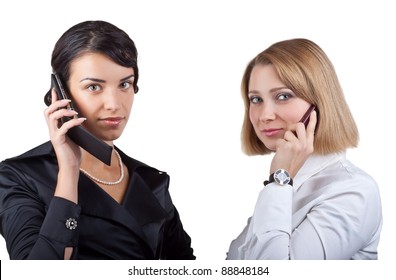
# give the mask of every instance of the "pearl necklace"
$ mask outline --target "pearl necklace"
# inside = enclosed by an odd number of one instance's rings
[[[120,170],[121,168],[121,173],[120,177],[117,181],[113,181],[111,182],[102,180],[95,177],[82,168],[79,169],[87,176],[94,181],[101,184],[108,185],[116,185],[120,183],[124,178],[124,170],[122,161],[121,157],[118,152],[114,149],[115,152],[119,160]]]

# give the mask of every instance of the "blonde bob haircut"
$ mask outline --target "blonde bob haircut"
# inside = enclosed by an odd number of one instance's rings
[[[249,87],[249,82],[252,70],[257,65],[263,65],[272,64],[276,71],[282,82],[299,97],[310,103],[315,105],[318,118],[318,122],[315,130],[314,149],[314,153],[319,154],[327,154],[341,152],[349,148],[356,147],[358,143],[359,135],[357,127],[346,101],[334,68],[331,62],[325,53],[318,45],[311,41],[306,39],[293,39],[275,43],[265,50],[257,55],[247,66],[242,79],[241,89],[245,110],[241,136],[242,140],[242,150],[248,155],[259,155],[268,154],[272,152],[259,140],[250,121],[249,114],[250,102],[248,97]]]

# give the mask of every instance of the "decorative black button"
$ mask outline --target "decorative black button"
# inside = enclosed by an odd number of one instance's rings
[[[70,218],[68,219],[67,219],[65,224],[67,229],[72,230],[73,230],[77,228],[77,222],[74,218]]]

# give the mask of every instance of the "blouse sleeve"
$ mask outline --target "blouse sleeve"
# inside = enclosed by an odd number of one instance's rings
[[[254,259],[351,259],[359,250],[368,246],[372,239],[379,231],[382,221],[380,200],[375,182],[362,178],[355,178],[353,180],[338,182],[328,186],[328,191],[312,205],[308,212],[298,225],[293,225],[293,202],[294,189],[290,186],[280,187],[273,183],[268,185],[261,191],[249,224],[240,237],[231,246],[237,247],[237,253],[234,248],[229,254],[231,258]],[[377,254],[374,249],[370,254]]]
[[[289,259],[289,244],[291,235],[292,219],[292,202],[293,190],[291,186],[279,187],[273,184],[269,184],[260,192],[253,215],[249,220],[249,224],[239,238],[231,246],[235,247],[238,241],[238,253],[231,251],[228,254],[228,259],[240,258],[243,259]]]
[[[53,197],[47,208],[40,197],[28,184],[28,179],[27,181],[19,171],[1,163],[0,168],[0,229],[1,233],[5,239],[7,248],[11,259],[64,259],[64,253],[65,247],[76,247],[78,236],[78,220],[81,208],[76,204],[60,197]],[[69,219],[69,224],[65,224]]]

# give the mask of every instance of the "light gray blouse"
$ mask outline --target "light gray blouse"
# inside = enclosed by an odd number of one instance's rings
[[[347,160],[345,153],[322,156],[316,155],[310,156],[294,178],[294,186],[280,186],[275,183],[270,183],[261,190],[253,214],[244,230],[231,244],[226,259],[340,259],[377,259],[377,248],[379,241],[382,222],[381,200],[377,184],[370,176]]]

